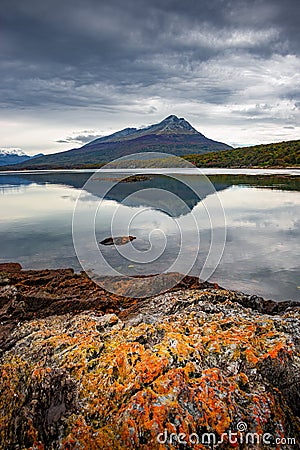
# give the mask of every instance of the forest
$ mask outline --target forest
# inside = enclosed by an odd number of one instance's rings
[[[291,141],[246,147],[197,155],[186,155],[184,158],[199,167],[242,168],[260,167],[263,168],[296,167],[300,167],[300,139]]]

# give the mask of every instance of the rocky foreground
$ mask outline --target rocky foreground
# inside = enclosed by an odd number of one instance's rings
[[[0,449],[102,449],[106,450],[137,449],[271,449],[295,449],[300,447],[299,417],[300,407],[299,388],[300,382],[299,359],[300,319],[299,304],[288,302],[278,303],[231,291],[187,277],[170,292],[143,300],[111,295],[96,285],[84,274],[74,274],[72,270],[24,271],[16,264],[0,265],[0,343],[1,347],[0,412]]]

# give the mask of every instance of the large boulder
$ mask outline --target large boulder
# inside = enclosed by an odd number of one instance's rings
[[[1,357],[0,448],[6,449],[148,449],[202,449],[215,447],[221,449],[295,449],[299,440],[299,350],[300,320],[299,307],[287,303],[268,314],[263,311],[264,300],[249,301],[249,296],[212,286],[206,287],[194,289],[177,290],[138,302],[124,303],[124,307],[109,313],[93,307],[93,303],[84,310],[22,319],[10,330],[9,345],[3,346]]]

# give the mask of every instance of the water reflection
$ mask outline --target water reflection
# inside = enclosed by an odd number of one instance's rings
[[[300,299],[299,285],[300,189],[299,177],[260,177],[218,175],[210,177],[224,206],[227,222],[227,240],[224,255],[212,279],[222,285],[276,299]],[[71,267],[80,270],[73,247],[71,229],[73,209],[80,190],[89,177],[90,173],[44,173],[40,174],[0,175],[0,238],[1,246],[0,261],[18,261],[26,268]],[[178,225],[188,230],[190,226],[190,215],[192,210],[201,233],[201,247],[191,272],[197,276],[210,243],[210,227],[203,210],[206,206],[213,212],[215,232],[222,226],[216,210],[214,214],[214,194],[202,191],[202,202],[191,189],[164,176],[153,176],[148,179],[133,183],[122,183],[121,187],[113,189],[103,204],[103,208],[97,218],[97,239],[110,236],[111,217],[119,206],[118,233],[122,234],[122,221],[127,217],[136,215],[134,229],[137,239],[134,244],[142,251],[149,249],[149,231],[163,229],[168,237],[168,252],[165,257],[157,260],[156,271],[164,271],[180,247],[174,220],[178,220]],[[154,187],[172,191],[185,200],[187,207],[169,204],[170,211],[145,196],[133,195],[137,190]],[[86,192],[86,213],[98,202],[97,192]],[[122,267],[125,263],[118,253],[108,248],[108,259]],[[143,274],[144,267],[137,262],[126,268],[128,274]],[[194,247],[194,236],[191,232],[191,238],[185,245],[184,251],[187,255]],[[158,232],[152,236],[159,246],[162,237]],[[196,175],[185,175],[190,178],[192,183],[198,183]],[[120,205],[128,195],[130,200]],[[146,214],[138,214],[146,209]]]
[[[283,299],[299,299],[300,270],[299,266],[300,256],[299,240],[300,234],[300,192],[294,192],[234,186],[221,193],[221,200],[226,212],[227,224],[227,241],[222,261],[213,277],[227,287],[231,286],[249,292],[255,292],[268,298]]]

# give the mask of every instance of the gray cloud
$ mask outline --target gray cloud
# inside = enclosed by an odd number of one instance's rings
[[[108,2],[95,0],[71,0],[44,2],[37,0],[2,0],[0,27],[1,75],[0,104],[1,109],[34,114],[56,111],[71,111],[80,115],[87,111],[124,118],[128,114],[161,116],[160,110],[173,109],[175,113],[186,112],[221,119],[223,114],[233,126],[247,125],[247,120],[260,119],[282,123],[285,127],[296,125],[299,115],[300,63],[299,59],[300,39],[298,21],[300,5],[298,0],[248,0],[209,0],[196,1],[162,0],[112,0]],[[74,143],[77,137],[59,140]],[[84,142],[84,136],[79,136],[77,141]]]
[[[73,136],[68,136],[65,138],[56,140],[57,143],[69,143],[82,144],[82,145],[100,137],[99,133],[94,132],[87,130],[83,130],[81,133]]]

